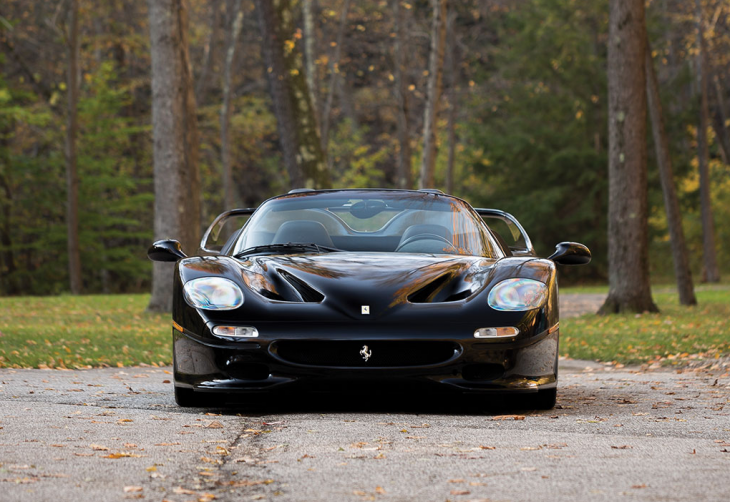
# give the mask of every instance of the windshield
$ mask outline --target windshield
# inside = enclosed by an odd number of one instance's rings
[[[312,244],[348,251],[453,254],[499,258],[501,254],[481,219],[466,202],[449,196],[415,192],[383,191],[334,191],[330,192],[307,192],[267,201],[248,221],[230,253],[234,255],[255,247],[288,244]]]

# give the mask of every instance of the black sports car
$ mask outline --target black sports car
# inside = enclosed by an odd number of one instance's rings
[[[180,406],[220,405],[232,394],[372,388],[418,388],[484,395],[497,392],[526,393],[534,408],[549,409],[555,405],[558,367],[559,318],[556,264],[584,264],[590,262],[590,250],[578,243],[562,242],[547,260],[536,257],[528,236],[514,217],[496,209],[474,209],[461,199],[433,190],[298,190],[266,200],[258,209],[237,209],[219,215],[203,237],[200,256],[186,257],[176,240],[156,241],[147,253],[151,260],[175,261],[173,321],[175,399]],[[251,216],[217,247],[212,245],[227,220]]]

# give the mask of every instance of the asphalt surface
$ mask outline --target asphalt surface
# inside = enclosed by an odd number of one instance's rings
[[[641,371],[586,362],[562,360],[558,408],[544,413],[521,409],[519,403],[488,400],[444,400],[429,396],[401,396],[392,400],[377,395],[293,398],[280,403],[251,402],[224,409],[180,409],[173,402],[170,368],[134,368],[69,371],[51,370],[0,370],[0,501],[155,500],[389,501],[666,500],[727,500],[730,469],[730,375],[716,371]]]

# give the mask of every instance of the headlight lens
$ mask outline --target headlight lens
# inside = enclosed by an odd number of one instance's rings
[[[547,298],[548,291],[546,285],[538,280],[514,278],[504,280],[493,287],[488,296],[488,303],[491,308],[502,311],[523,311],[535,309],[542,307]]]
[[[239,286],[230,280],[218,277],[205,277],[191,280],[185,283],[183,290],[185,299],[188,304],[193,307],[208,310],[232,310],[238,308],[243,304],[244,300],[243,294]]]

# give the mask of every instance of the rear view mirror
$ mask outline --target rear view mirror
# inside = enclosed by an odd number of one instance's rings
[[[591,252],[585,245],[574,242],[562,242],[556,245],[556,250],[548,259],[552,260],[556,263],[563,265],[579,265],[588,264],[591,260]]]
[[[147,254],[149,259],[153,261],[164,262],[175,262],[182,258],[186,258],[188,256],[181,250],[181,244],[176,240],[169,239],[167,240],[160,240],[153,243],[153,244],[148,250]]]

